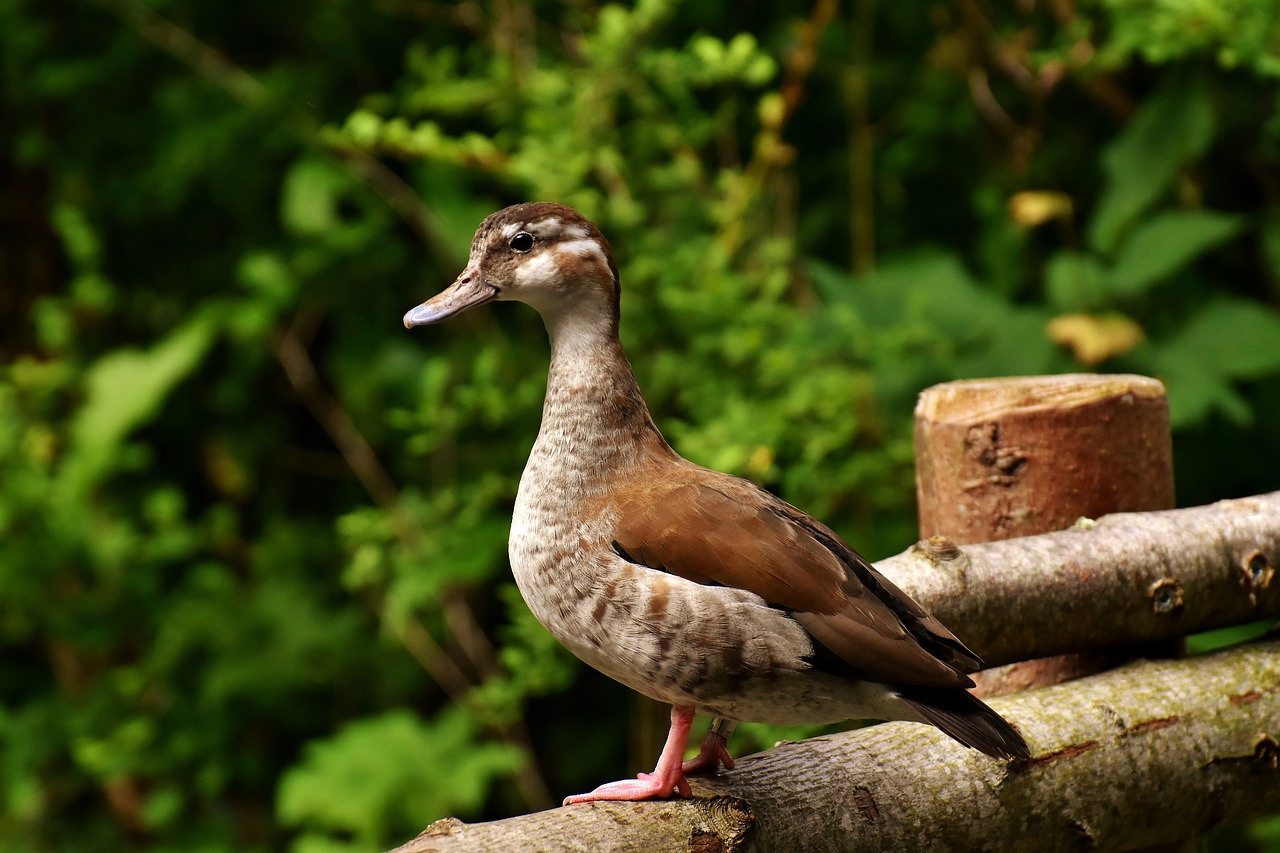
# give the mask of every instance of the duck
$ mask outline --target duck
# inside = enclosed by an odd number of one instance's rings
[[[580,660],[639,693],[672,706],[669,734],[653,771],[565,798],[564,805],[692,796],[688,776],[735,767],[726,745],[735,725],[746,720],[779,725],[834,723],[849,720],[910,721],[932,725],[965,746],[1000,760],[1029,759],[1029,747],[1016,728],[967,690],[982,660],[932,615],[885,577],[826,525],[750,481],[696,465],[674,452],[655,423],[619,338],[621,283],[610,245],[595,224],[566,205],[535,201],[506,207],[485,218],[474,235],[467,264],[451,285],[403,315],[405,328],[435,324],[489,302],[521,301],[542,315],[551,352],[541,425],[517,489],[507,551],[515,582],[536,619]],[[695,758],[683,760],[693,721],[699,712],[715,718]]]

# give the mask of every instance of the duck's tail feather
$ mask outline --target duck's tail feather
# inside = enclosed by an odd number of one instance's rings
[[[922,717],[965,746],[976,749],[991,757],[1006,759],[1030,759],[1030,750],[1024,739],[1012,725],[979,699],[961,688],[896,687],[897,695],[919,713]]]

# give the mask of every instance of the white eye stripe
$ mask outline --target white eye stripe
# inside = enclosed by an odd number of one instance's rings
[[[543,238],[549,238],[557,235],[560,231],[562,224],[561,220],[556,217],[549,217],[528,223],[523,228],[538,237]]]
[[[583,238],[564,242],[559,244],[558,251],[565,252],[584,258],[594,256],[601,261],[607,263],[607,259],[604,251],[598,241],[590,238]]]
[[[571,220],[567,222],[556,216],[548,216],[531,221],[506,223],[500,227],[501,240],[509,245],[521,233],[527,233],[534,236],[537,240],[555,241],[558,250],[562,250],[581,258],[594,257],[607,262],[607,256],[597,239],[591,236],[590,227]]]

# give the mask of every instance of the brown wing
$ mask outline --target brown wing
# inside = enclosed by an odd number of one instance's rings
[[[962,673],[979,667],[981,661],[931,615],[879,573],[823,524],[746,481],[691,466],[677,465],[656,485],[614,491],[608,501],[618,514],[614,535],[616,548],[624,558],[704,584],[740,588],[757,594],[772,606],[785,609],[819,642],[848,664],[876,680],[941,687],[967,687],[973,683]]]

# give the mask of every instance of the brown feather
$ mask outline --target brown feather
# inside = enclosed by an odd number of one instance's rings
[[[747,481],[696,466],[677,459],[654,460],[661,469],[657,476],[638,478],[611,491],[605,500],[615,515],[614,546],[626,559],[703,584],[740,588],[760,596],[771,606],[787,610],[821,644],[873,680],[938,687],[967,687],[973,684],[963,672],[977,667],[979,659],[927,612],[892,584],[821,523]]]

